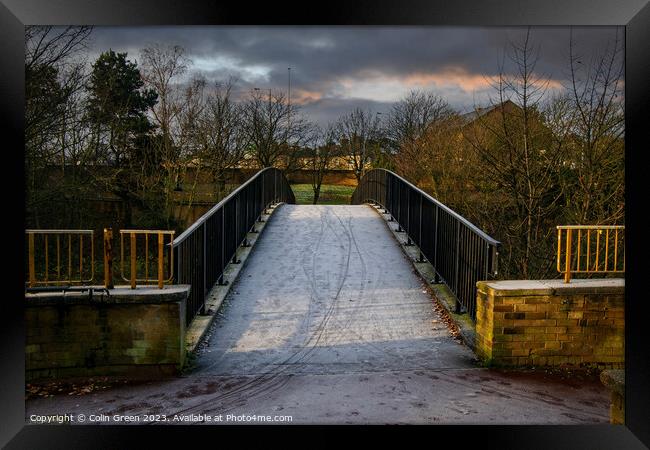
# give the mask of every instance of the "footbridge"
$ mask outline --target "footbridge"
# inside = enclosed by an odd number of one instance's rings
[[[276,275],[282,279],[295,279],[309,267],[312,272],[303,282],[317,291],[316,279],[320,276],[334,277],[340,281],[328,280],[339,292],[345,286],[359,286],[353,296],[367,295],[368,269],[382,265],[385,255],[374,250],[395,246],[390,230],[391,226],[405,237],[407,245],[418,246],[419,262],[429,261],[434,268],[431,283],[444,283],[455,296],[456,312],[466,312],[474,320],[476,312],[476,282],[493,278],[497,275],[500,243],[458,214],[393,172],[377,168],[366,173],[353,193],[350,206],[327,206],[295,205],[295,198],[283,173],[272,167],[259,172],[200,218],[173,242],[175,283],[192,285],[186,316],[188,325],[196,315],[205,313],[205,299],[214,285],[225,285],[224,273],[229,263],[237,263],[237,248],[249,246],[248,233],[255,233],[261,220],[271,206],[283,204],[273,216],[273,225],[267,234],[272,236],[285,229],[285,233],[276,246],[259,244],[256,253],[263,252],[261,259],[275,262],[283,270]],[[409,262],[403,257],[381,272],[372,289],[376,292],[378,282],[397,293],[402,286],[391,275],[409,267]],[[247,276],[259,278],[260,274],[252,266],[247,269]],[[387,218],[389,229],[384,223],[382,216]],[[261,244],[273,237],[261,238]],[[353,253],[359,259],[355,266]]]
[[[248,419],[316,424],[389,423],[544,423],[561,424],[608,422],[608,393],[598,380],[567,381],[550,375],[529,375],[492,370],[477,364],[476,354],[460,339],[446,309],[460,311],[479,324],[486,315],[477,309],[476,283],[497,276],[499,243],[450,209],[389,170],[370,170],[361,180],[349,205],[298,205],[283,172],[270,168],[260,171],[168,244],[158,231],[158,255],[172,266],[171,275],[158,266],[158,282],[176,286],[111,289],[110,296],[83,300],[74,296],[52,299],[51,306],[36,294],[29,294],[34,325],[28,355],[30,366],[50,371],[59,368],[36,359],[33,347],[44,345],[38,331],[49,319],[55,332],[63,319],[69,326],[54,349],[65,348],[74,332],[85,340],[74,345],[82,350],[74,373],[88,369],[88,355],[95,355],[96,365],[109,374],[119,363],[140,371],[163,364],[179,364],[185,368],[179,376],[145,384],[126,385],[81,397],[65,395],[29,400],[25,414],[54,414],[62,410],[90,417],[100,404],[107,415],[124,414],[141,417],[156,413],[206,423],[205,417],[223,417],[226,424]],[[185,354],[185,338],[200,328],[187,361],[175,359]],[[448,309],[431,297],[442,290],[451,294]],[[185,296],[189,285],[189,298],[164,300],[182,288]],[[414,268],[424,266],[433,268],[423,278]],[[101,328],[86,346],[93,323]],[[143,264],[144,279],[156,271]],[[135,242],[136,231],[120,232]],[[138,276],[133,269],[130,282],[137,284]],[[131,245],[132,262],[136,259],[136,245]],[[215,292],[223,296],[215,303]]]

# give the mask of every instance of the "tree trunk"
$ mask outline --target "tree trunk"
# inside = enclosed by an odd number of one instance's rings
[[[320,194],[321,185],[320,184],[314,189],[314,194],[313,203],[315,206],[318,202]]]

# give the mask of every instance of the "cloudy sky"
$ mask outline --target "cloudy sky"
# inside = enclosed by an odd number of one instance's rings
[[[191,60],[188,76],[200,73],[210,80],[225,80],[232,76],[237,78],[236,95],[246,96],[255,88],[287,91],[289,66],[291,70],[291,103],[299,104],[304,113],[321,125],[357,107],[385,113],[389,111],[392,104],[413,89],[432,91],[440,95],[461,113],[485,104],[493,92],[488,79],[495,75],[509,42],[521,42],[526,32],[526,28],[432,27],[383,27],[371,26],[357,27],[337,26],[329,27],[176,26],[172,27],[98,27],[94,29],[89,56],[91,60],[107,49],[128,53],[130,59],[138,61],[141,48],[154,43],[182,46]],[[561,90],[568,77],[569,45],[569,27],[532,27],[531,39],[540,52],[535,72],[549,80],[549,88]],[[576,48],[583,59],[588,60],[613,43],[616,36],[623,38],[622,28],[608,27],[579,27],[572,29]],[[514,70],[506,58],[505,71]]]

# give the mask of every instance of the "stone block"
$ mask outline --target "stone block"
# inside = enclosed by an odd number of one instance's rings
[[[550,303],[550,296],[532,296],[528,297],[524,297],[524,302],[527,304],[542,305],[546,305]]]
[[[567,327],[555,326],[557,327],[548,327],[545,329],[545,333],[550,334],[565,334],[567,331]]]
[[[536,312],[537,310],[537,305],[533,304],[518,304],[514,305],[514,311],[517,312]]]
[[[561,342],[559,341],[547,341],[545,342],[544,343],[544,348],[547,349],[553,350],[557,350],[561,349]]]
[[[527,320],[540,320],[547,319],[546,314],[545,312],[526,312],[524,318]],[[555,320],[553,319],[549,318],[551,320]]]

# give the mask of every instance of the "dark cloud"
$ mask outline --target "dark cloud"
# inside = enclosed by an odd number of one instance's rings
[[[312,119],[322,124],[357,106],[387,111],[392,103],[410,89],[433,90],[459,109],[466,110],[475,104],[487,101],[485,78],[496,74],[508,42],[520,42],[525,36],[526,28],[480,27],[344,27],[340,26],[326,27],[298,26],[290,27],[176,26],[172,27],[97,27],[94,31],[90,58],[109,48],[119,51],[127,51],[132,59],[139,59],[140,49],[153,43],[182,45],[193,62],[190,73],[201,73],[211,80],[221,80],[231,77],[239,78],[238,89],[243,93],[255,87],[287,90],[287,68],[291,66],[292,96]],[[531,30],[531,41],[540,48],[536,71],[554,80],[555,85],[560,85],[568,76],[569,27],[536,27]],[[572,29],[577,51],[587,56],[603,49],[617,35],[622,40],[622,29],[613,27],[581,27]],[[512,70],[506,57],[506,70]]]

